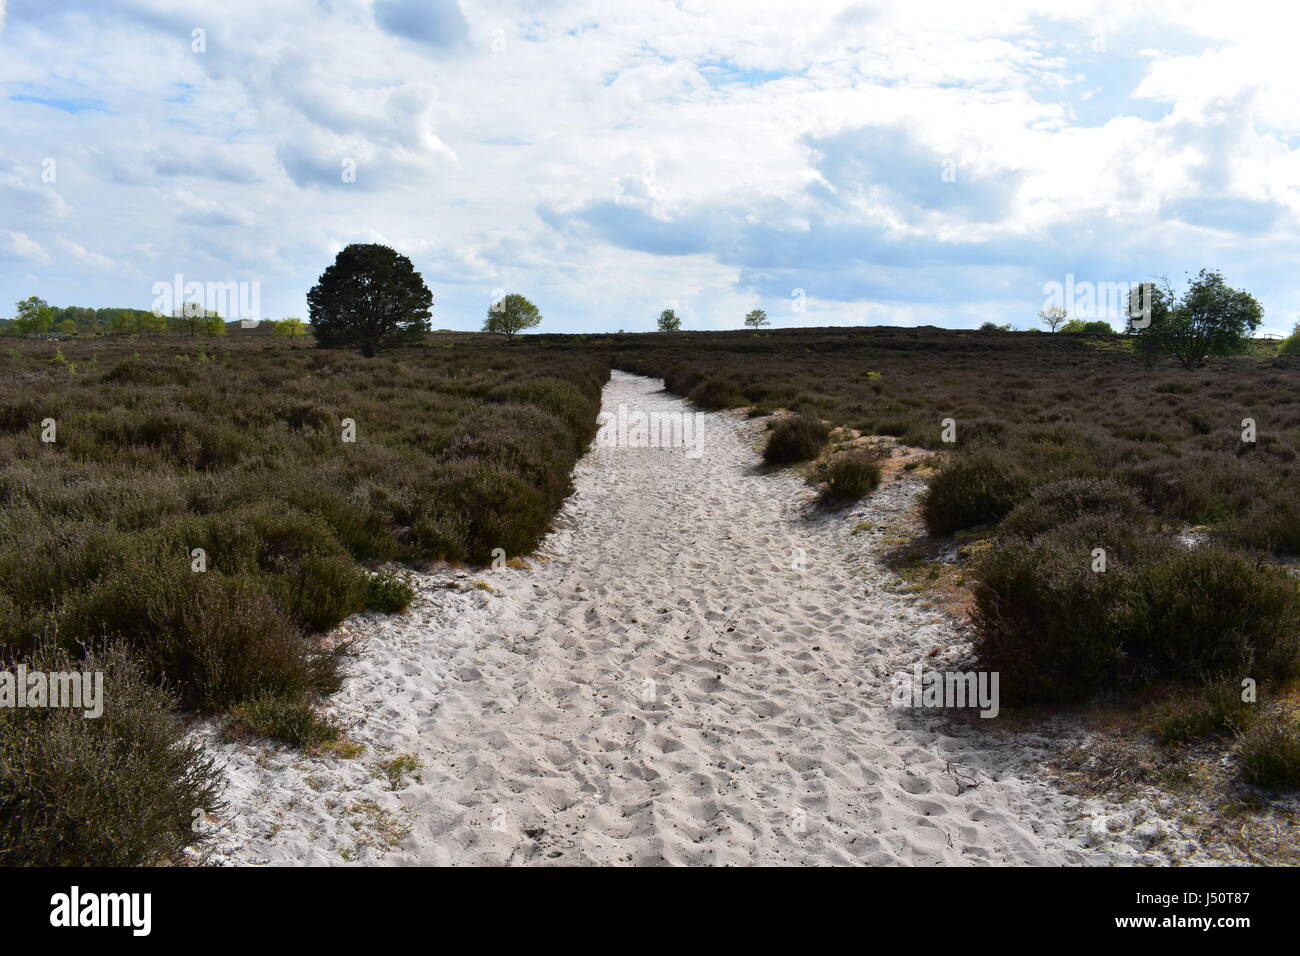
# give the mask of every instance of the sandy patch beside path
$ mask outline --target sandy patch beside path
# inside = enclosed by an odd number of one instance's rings
[[[362,651],[330,709],[367,750],[356,759],[316,758],[269,746],[213,744],[229,765],[233,818],[224,821],[215,860],[229,863],[600,864],[1102,863],[1137,860],[1153,837],[1130,827],[1119,837],[1097,836],[1093,813],[1103,808],[1059,794],[1035,768],[1061,741],[1000,730],[997,720],[955,721],[888,707],[889,681],[936,647],[962,643],[951,622],[916,599],[891,590],[897,581],[877,562],[878,538],[848,533],[858,522],[884,523],[912,505],[922,483],[906,473],[854,509],[829,515],[812,512],[808,487],[794,474],[757,472],[762,425],[727,413],[708,413],[698,459],[681,449],[595,448],[576,466],[575,489],[532,568],[421,576],[416,606],[404,617],[362,616],[347,622]],[[661,390],[661,382],[617,372],[605,390],[604,407],[682,413],[693,409]],[[421,768],[392,784],[379,765],[400,755],[414,755]]]

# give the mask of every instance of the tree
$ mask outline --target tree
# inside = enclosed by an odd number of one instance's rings
[[[428,331],[433,296],[408,258],[381,244],[350,244],[341,251],[307,295],[310,311],[310,320],[319,348],[358,347],[365,357],[374,357],[379,349],[415,340]]]
[[[757,330],[768,323],[767,315],[762,309],[754,309],[745,316],[744,323],[747,326]]]
[[[168,323],[175,330],[187,333],[192,338],[201,333],[209,335],[216,334],[211,330],[214,320],[221,322],[224,330],[224,323],[217,312],[208,310],[197,302],[186,302],[181,308],[174,311]],[[142,331],[150,330],[150,322],[142,316],[137,326]]]
[[[482,331],[492,333],[504,334],[508,342],[512,340],[514,335],[525,329],[534,328],[540,325],[542,317],[536,305],[520,294],[511,293],[489,307]]]
[[[55,311],[44,300],[36,296],[32,296],[16,303],[16,315],[14,321],[14,328],[20,333],[39,335],[48,333],[53,323]]]
[[[1071,334],[1114,334],[1114,329],[1108,322],[1101,320],[1084,321],[1079,319],[1071,319],[1061,326],[1060,332]]]
[[[1280,354],[1300,354],[1300,322],[1298,322],[1290,335],[1281,342],[1278,350]]]
[[[1011,327],[1010,323],[999,325],[990,321],[986,321],[979,326],[979,331],[998,331],[1002,332],[1007,331],[1011,331]]]
[[[1039,311],[1038,316],[1040,323],[1047,327],[1051,332],[1056,332],[1061,325],[1065,322],[1068,314],[1065,309],[1059,306],[1049,306]]]
[[[678,331],[681,327],[681,321],[673,309],[665,309],[661,313],[658,319],[658,330],[663,332]]]
[[[75,334],[77,331],[77,325],[75,321],[71,319],[64,319],[55,325],[55,330],[62,334]]]
[[[203,323],[201,329],[203,334],[210,337],[224,335],[228,332],[225,320],[221,318],[219,314],[212,312]]]
[[[1219,271],[1202,269],[1181,299],[1175,300],[1172,289],[1154,290],[1150,325],[1138,331],[1138,351],[1150,366],[1160,355],[1173,357],[1188,370],[1200,366],[1208,356],[1242,354],[1250,348],[1253,333],[1262,322],[1263,310],[1257,300],[1247,292],[1228,287]]]
[[[275,324],[275,335],[280,337],[295,338],[305,333],[305,324],[301,318],[286,318]]]

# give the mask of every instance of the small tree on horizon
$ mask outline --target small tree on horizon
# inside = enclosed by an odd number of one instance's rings
[[[1098,320],[1086,321],[1079,319],[1071,319],[1061,326],[1060,332],[1064,334],[1114,334],[1114,328],[1106,320]]]
[[[681,327],[681,321],[673,309],[666,309],[661,312],[657,322],[658,330],[662,332],[679,331]]]
[[[341,251],[307,295],[310,311],[310,321],[319,348],[358,347],[365,357],[374,357],[379,349],[416,340],[429,330],[432,295],[409,258],[382,244],[350,244]]]
[[[482,331],[503,334],[509,344],[517,333],[526,329],[538,327],[542,320],[542,316],[536,305],[521,294],[511,293],[489,307]]]
[[[46,301],[36,296],[32,296],[16,303],[16,313],[13,326],[18,332],[37,335],[48,333],[54,321],[55,311]]]
[[[1218,270],[1202,269],[1181,298],[1176,300],[1167,283],[1153,295],[1151,322],[1147,328],[1133,330],[1138,334],[1137,350],[1150,366],[1162,355],[1172,357],[1188,370],[1202,365],[1207,357],[1241,354],[1249,350],[1254,332],[1263,321],[1263,308],[1247,291],[1229,288]]]
[[[752,328],[756,331],[768,323],[767,313],[761,309],[754,309],[745,316],[744,320],[744,324],[748,327]]]
[[[1038,316],[1040,323],[1047,327],[1049,331],[1055,333],[1062,324],[1066,321],[1068,314],[1066,310],[1059,306],[1049,306],[1039,311]]]

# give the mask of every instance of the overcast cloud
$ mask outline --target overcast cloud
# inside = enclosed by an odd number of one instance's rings
[[[1265,304],[1267,332],[1288,332],[1300,314],[1300,92],[1288,6],[1250,3],[1073,3],[587,2],[556,0],[229,0],[208,4],[141,0],[0,0],[0,315],[33,293],[56,305],[150,307],[156,281],[259,281],[265,316],[306,315],[305,292],[345,243],[383,241],[410,256],[434,292],[434,328],[476,329],[497,290],[522,291],[541,306],[545,330],[651,329],[660,308],[675,306],[689,328],[736,327],[749,308],[764,307],[776,325],[1033,323],[1046,282],[1134,280],[1214,266]]]

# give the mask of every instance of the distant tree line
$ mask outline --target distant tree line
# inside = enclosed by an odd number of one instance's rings
[[[161,315],[149,310],[125,308],[54,307],[35,295],[17,303],[14,319],[0,319],[0,334],[15,335],[68,335],[79,334],[102,335],[154,334],[173,333],[192,337],[224,335],[234,331],[256,334],[272,334],[289,337],[305,334],[310,330],[302,319],[262,320],[254,327],[246,328],[239,320],[227,321],[215,312],[202,309],[178,310],[170,315]]]

